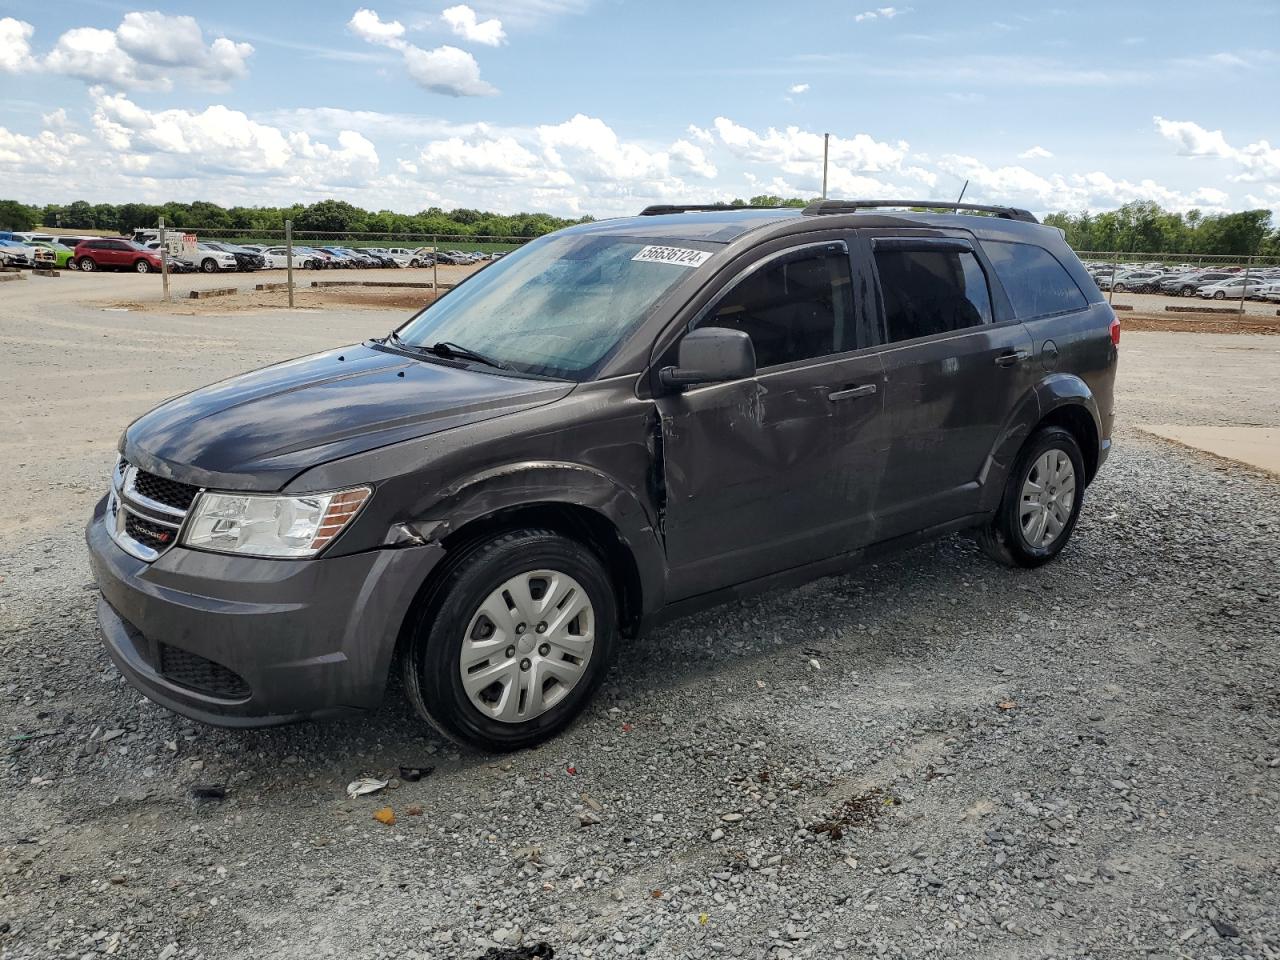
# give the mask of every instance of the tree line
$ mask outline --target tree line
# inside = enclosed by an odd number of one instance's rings
[[[449,234],[460,236],[535,237],[591,218],[572,220],[541,213],[501,214],[465,208],[449,210],[434,207],[412,214],[364,210],[342,200],[328,200],[285,207],[225,207],[209,202],[149,204],[91,204],[86,201],[38,206],[0,199],[0,230],[31,230],[34,226],[131,232],[135,227],[154,226],[162,215],[168,226],[238,234],[268,233],[283,230],[285,220],[291,219],[297,231],[383,234],[389,239],[399,235]],[[1195,253],[1240,256],[1280,256],[1280,230],[1273,226],[1271,211],[1263,209],[1217,214],[1168,211],[1151,201],[1136,201],[1105,213],[1059,211],[1046,216],[1043,222],[1061,228],[1073,249],[1159,254]],[[746,200],[735,198],[727,206],[803,206],[809,201],[762,194]]]
[[[351,234],[362,233],[386,234],[388,238],[400,235],[445,234],[468,236],[534,237],[592,218],[566,219],[543,213],[520,213],[508,215],[464,208],[447,211],[435,206],[411,215],[384,210],[371,212],[340,200],[324,200],[308,205],[297,204],[286,207],[225,207],[209,202],[149,204],[91,204],[86,201],[40,206],[25,205],[11,200],[0,200],[0,229],[27,231],[34,227],[103,230],[127,234],[139,227],[154,227],[163,216],[167,226],[178,229],[201,228],[207,233],[263,234],[282,231],[286,220],[292,220],[295,230]]]

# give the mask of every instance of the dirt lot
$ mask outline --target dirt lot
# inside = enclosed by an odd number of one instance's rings
[[[248,733],[208,729],[165,713],[125,686],[96,643],[81,526],[103,489],[121,427],[166,396],[267,362],[387,331],[400,313],[370,308],[234,311],[229,315],[104,311],[90,301],[137,302],[136,277],[69,277],[0,286],[1,395],[8,425],[0,443],[9,506],[0,519],[0,958],[477,957],[492,945],[547,941],[560,957],[842,957],[895,956],[1280,957],[1280,562],[1280,483],[1264,474],[1145,435],[1136,425],[1280,428],[1280,340],[1270,337],[1125,332],[1116,453],[1090,492],[1075,540],[1059,561],[1037,572],[1011,572],[987,563],[966,539],[952,538],[877,565],[677,622],[624,649],[598,700],[568,733],[540,749],[500,759],[460,754],[428,734],[395,691],[374,717]],[[434,766],[428,777],[352,802],[343,787],[359,775],[396,776],[400,766]],[[224,785],[226,799],[194,799],[193,786]],[[397,815],[390,827],[371,818],[385,804]]]

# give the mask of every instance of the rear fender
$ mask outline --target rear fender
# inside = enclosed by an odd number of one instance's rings
[[[1004,425],[986,461],[980,479],[983,491],[980,505],[983,512],[993,512],[998,508],[1008,475],[1021,448],[1038,424],[1056,410],[1069,405],[1076,405],[1084,408],[1089,414],[1100,437],[1101,422],[1095,397],[1083,379],[1070,373],[1053,373],[1038,381],[1021,399]],[[1096,458],[1097,451],[1085,451],[1087,459],[1092,456]]]

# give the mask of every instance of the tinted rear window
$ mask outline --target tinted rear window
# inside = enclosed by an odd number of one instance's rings
[[[1087,308],[1087,299],[1059,261],[1045,249],[1031,244],[988,240],[981,242],[1019,318],[1024,319]]]

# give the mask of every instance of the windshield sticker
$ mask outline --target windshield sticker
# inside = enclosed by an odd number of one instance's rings
[[[634,261],[663,263],[685,267],[697,267],[711,257],[711,253],[694,249],[654,245],[644,246],[632,259]]]

